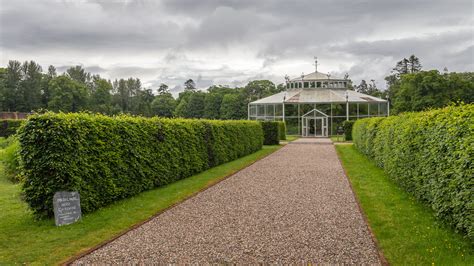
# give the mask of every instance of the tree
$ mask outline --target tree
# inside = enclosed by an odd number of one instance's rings
[[[83,84],[64,75],[61,75],[51,80],[49,85],[51,93],[51,97],[48,103],[48,108],[54,111],[71,112],[77,112],[86,109],[87,103],[87,87]]]
[[[101,113],[108,114],[112,113],[112,96],[111,94],[113,87],[110,81],[103,79],[98,76],[93,76],[93,88],[90,99],[89,105],[91,110],[95,112],[99,112]]]
[[[248,102],[249,102],[269,96],[278,92],[279,92],[277,87],[276,87],[274,83],[268,80],[257,80],[249,82],[244,89],[244,93],[246,97]]]
[[[184,90],[187,91],[194,91],[196,90],[196,86],[194,81],[192,79],[188,79],[184,84]]]
[[[238,94],[234,93],[235,94],[226,94],[223,98],[220,111],[221,115],[221,119],[247,119],[246,105],[242,94]]]
[[[415,55],[411,55],[408,59],[409,74],[410,73],[416,73],[422,70],[422,66],[419,59]]]
[[[85,71],[85,70],[82,66],[78,65],[77,66],[71,67],[66,70],[67,76],[74,80],[84,84],[89,83],[91,79],[91,74]]]
[[[18,92],[21,96],[21,101],[17,104],[16,109],[19,111],[28,112],[42,107],[41,102],[41,88],[43,75],[41,66],[33,61],[25,61],[22,66],[22,79],[20,88]]]
[[[215,85],[208,88],[208,92],[205,97],[204,117],[206,118],[213,119],[219,119],[220,117],[220,112],[222,100],[225,95],[229,93],[235,93],[236,91],[237,90],[233,89],[223,86],[215,86]]]
[[[157,91],[159,95],[164,94],[165,94],[169,93],[169,89],[168,85],[167,85],[163,83],[161,83]]]
[[[438,108],[443,107],[453,102],[462,101],[469,103],[474,102],[474,80],[467,78],[470,76],[465,73],[460,74],[456,73],[445,74],[441,74],[436,70],[423,71],[407,74],[402,76],[399,82],[394,85],[392,89],[394,93],[392,98],[393,112],[398,113],[409,111],[421,111],[430,108]]]
[[[171,94],[172,93],[163,93],[156,96],[151,104],[151,109],[153,114],[162,117],[172,117],[173,113],[176,108],[177,103],[176,101]]]

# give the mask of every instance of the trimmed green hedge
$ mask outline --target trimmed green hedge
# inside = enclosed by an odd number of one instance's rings
[[[24,120],[3,119],[2,119],[0,121],[1,126],[0,127],[0,137],[8,137],[16,133],[17,130],[21,125]]]
[[[264,139],[263,144],[266,145],[277,145],[279,144],[280,136],[280,127],[279,122],[271,121],[261,121],[261,127],[262,125]]]
[[[286,140],[286,125],[284,121],[280,121],[278,122],[279,124],[279,139],[282,140]]]
[[[344,136],[346,141],[348,141],[352,140],[352,132],[353,124],[356,122],[352,120],[347,120],[343,122]]]
[[[428,204],[435,212],[437,217],[474,240],[474,166],[472,162],[474,157],[474,104],[469,105],[453,106],[440,109],[417,113],[410,113],[384,118],[373,118],[358,120],[354,125],[353,132],[354,144],[361,152],[374,159],[377,165],[383,168],[393,180],[419,200]]]
[[[55,192],[62,190],[79,192],[81,196],[81,206],[84,213],[88,213],[113,202],[190,176],[212,167],[252,153],[262,148],[263,134],[260,124],[254,121],[231,121],[148,118],[125,116],[112,117],[82,113],[70,114],[61,114],[48,113],[41,115],[32,115],[17,133],[20,143],[21,170],[25,181],[23,185],[25,199],[38,217],[53,216],[52,198]]]

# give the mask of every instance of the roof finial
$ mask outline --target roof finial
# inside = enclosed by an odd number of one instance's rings
[[[315,56],[314,55],[315,64],[314,62],[315,68],[316,73],[317,73],[318,61],[317,57]]]

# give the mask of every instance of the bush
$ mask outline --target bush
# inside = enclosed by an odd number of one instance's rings
[[[17,182],[19,181],[18,170],[19,162],[18,157],[19,147],[19,143],[15,136],[11,136],[5,140],[4,144],[5,146],[3,150],[1,150],[1,161],[5,167],[5,172],[8,178],[12,181]]]
[[[343,122],[344,136],[346,141],[348,141],[352,140],[352,128],[355,121],[351,120],[347,121],[345,121]]]
[[[282,140],[286,140],[286,125],[284,121],[280,121],[278,122],[279,124],[279,137],[280,135],[279,139]]]
[[[1,125],[0,128],[0,137],[8,137],[16,133],[17,130],[21,125],[24,120],[17,120],[7,119],[4,119],[0,120]]]
[[[111,117],[81,113],[69,114],[46,113],[42,115],[32,115],[18,132],[21,161],[20,168],[25,181],[23,185],[25,199],[38,217],[53,216],[53,194],[58,191],[78,191],[81,196],[81,206],[84,213],[88,213],[113,202],[139,193],[143,191],[167,184],[193,175],[216,165],[224,163],[254,152],[262,148],[263,134],[260,124],[254,121],[218,121],[135,117],[125,116]]]
[[[418,113],[409,113],[398,116],[385,118],[372,118],[359,120],[354,124],[353,133],[355,146],[363,153],[374,159],[377,165],[381,166],[395,182],[419,200],[428,204],[435,212],[437,217],[451,225],[458,231],[468,235],[472,240],[474,236],[474,174],[474,167],[472,163],[474,156],[474,104],[454,106]]]
[[[277,145],[279,144],[280,134],[279,129],[280,127],[279,122],[269,121],[261,121],[261,127],[262,125],[264,139],[263,144],[266,145]]]

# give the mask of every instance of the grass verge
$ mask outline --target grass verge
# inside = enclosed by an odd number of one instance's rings
[[[194,176],[184,179],[163,187],[144,192],[132,198],[126,199],[87,215],[79,222],[69,226],[55,227],[53,219],[47,220],[35,221],[26,204],[20,200],[20,185],[11,183],[5,175],[3,165],[0,166],[0,264],[27,264],[42,265],[57,264],[65,261],[70,257],[84,251],[105,241],[126,230],[132,226],[152,216],[156,213],[174,204],[215,183],[273,152],[277,150],[282,146],[264,146],[262,150],[231,162],[213,168]]]
[[[467,239],[456,233],[451,229],[441,224],[435,219],[432,210],[418,202],[389,179],[382,169],[378,167],[366,157],[357,151],[353,145],[336,145],[336,149],[366,217],[382,251],[390,264],[397,265],[474,265],[474,245]]]
[[[281,140],[284,141],[290,142],[295,140],[301,137],[298,135],[287,135],[286,138],[286,140]]]

